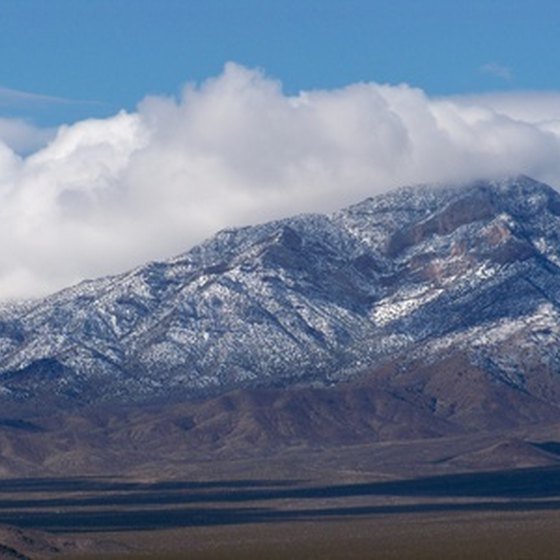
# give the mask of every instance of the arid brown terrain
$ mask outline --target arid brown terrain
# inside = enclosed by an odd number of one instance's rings
[[[437,385],[438,371],[430,371],[431,387],[415,393],[414,407],[393,385],[381,386],[378,379],[391,376],[384,368],[371,374],[377,381],[373,388],[370,376],[329,388],[260,389],[238,391],[208,400],[123,406],[84,407],[64,414],[7,415],[0,420],[2,455],[0,490],[0,525],[7,527],[1,537],[0,558],[300,558],[555,558],[554,540],[560,526],[560,424],[553,411],[520,397],[509,402],[532,421],[519,422],[505,408],[493,417],[502,421],[484,430],[467,413],[484,414],[489,396],[479,389],[470,393],[460,383]],[[437,387],[441,411],[447,411],[445,397],[454,403],[453,414],[442,412],[439,418],[429,406],[432,387]],[[460,366],[460,360],[452,362],[455,379],[477,379],[478,371]],[[500,402],[507,403],[508,390],[500,387],[487,390],[504,391]],[[415,371],[420,381],[428,373],[420,366]]]

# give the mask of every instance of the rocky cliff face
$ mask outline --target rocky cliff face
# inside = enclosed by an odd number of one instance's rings
[[[118,276],[88,281],[39,301],[5,306],[0,313],[0,390],[2,399],[24,401],[50,394],[84,403],[106,399],[135,400],[163,396],[218,393],[241,387],[329,386],[391,363],[394,379],[412,363],[438,364],[459,353],[491,383],[509,387],[551,404],[560,403],[560,196],[552,188],[524,177],[494,182],[479,182],[459,187],[409,187],[367,200],[332,215],[304,215],[257,226],[222,231],[209,241],[169,261],[155,262]]]

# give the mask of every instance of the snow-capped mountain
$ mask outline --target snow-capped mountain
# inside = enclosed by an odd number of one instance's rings
[[[428,186],[408,187],[369,199],[331,215],[304,215],[256,226],[220,231],[214,238],[171,260],[152,263],[122,275],[88,281],[38,301],[6,306],[0,311],[0,390],[2,398],[19,400],[54,394],[84,402],[109,399],[136,400],[154,396],[211,394],[239,387],[303,385],[331,385],[398,360],[403,371],[409,363],[440,361],[460,352],[493,383],[504,384],[553,404],[560,403],[560,294],[560,196],[554,189],[523,176],[511,179],[458,186]]]

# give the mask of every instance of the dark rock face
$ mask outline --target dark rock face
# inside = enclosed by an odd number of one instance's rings
[[[451,234],[460,227],[476,222],[492,220],[499,211],[499,206],[495,204],[493,193],[485,188],[475,188],[466,196],[450,203],[439,212],[437,212],[424,221],[412,223],[408,228],[397,230],[390,239],[387,254],[393,257],[397,256],[405,250],[427,241],[434,236],[445,236]]]
[[[178,258],[146,265],[126,274],[85,282],[39,301],[6,307],[0,312],[0,399],[21,401],[55,395],[78,402],[106,400],[141,400],[157,396],[213,394],[244,387],[327,386],[388,364],[437,363],[459,352],[492,383],[507,385],[553,405],[559,404],[560,350],[560,196],[548,186],[523,177],[495,182],[480,182],[460,187],[409,187],[367,200],[330,216],[305,215],[257,226],[224,231]]]

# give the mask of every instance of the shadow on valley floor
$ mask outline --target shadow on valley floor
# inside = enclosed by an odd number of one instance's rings
[[[202,482],[174,481],[149,484],[85,478],[63,479],[28,479],[6,480],[0,482],[0,523],[47,530],[72,532],[141,530],[183,527],[330,519],[338,517],[438,512],[515,511],[560,510],[560,467],[550,467],[436,476],[385,482],[313,486],[294,480],[247,480]],[[344,502],[344,498],[399,497],[406,499],[422,499],[423,503],[377,503],[355,506]],[[335,499],[331,507],[325,507],[324,500]],[[255,503],[262,503],[264,507],[255,507]]]
[[[524,501],[516,500],[507,502],[443,503],[350,507],[338,507],[318,509],[288,510],[276,510],[261,508],[200,508],[123,511],[32,512],[21,514],[0,514],[0,523],[55,532],[108,532],[153,530],[247,524],[307,521],[324,521],[330,519],[352,518],[365,516],[465,512],[523,512],[560,510],[560,501],[554,500]]]

